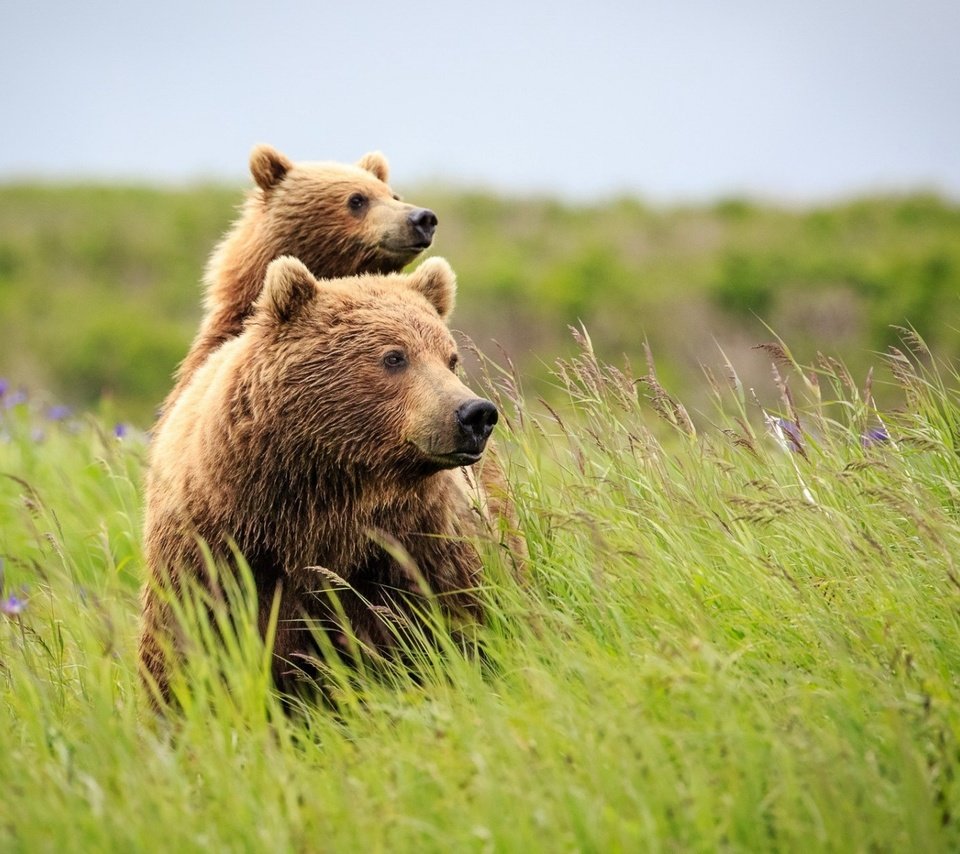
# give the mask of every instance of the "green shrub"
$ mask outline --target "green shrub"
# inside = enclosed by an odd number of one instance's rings
[[[846,324],[847,337],[828,341],[843,352],[855,374],[864,373],[871,353],[891,343],[890,325],[911,323],[947,356],[960,352],[957,296],[960,265],[960,206],[930,195],[862,199],[809,210],[781,208],[734,198],[704,207],[652,208],[628,197],[583,206],[545,198],[507,198],[484,193],[405,189],[406,197],[437,209],[441,220],[434,251],[449,258],[461,281],[455,324],[488,350],[494,338],[509,352],[525,377],[541,391],[551,387],[546,368],[568,349],[567,326],[586,321],[599,352],[612,359],[641,357],[643,341],[684,343],[665,350],[662,369],[695,397],[700,394],[700,365],[716,361],[715,341],[728,352],[760,334],[763,322],[773,322],[808,357],[819,345],[808,327],[820,301],[828,313],[839,290],[852,290],[864,322]],[[201,316],[201,274],[208,255],[233,218],[243,189],[204,187],[177,190],[125,187],[0,186],[0,377],[47,388],[52,395],[74,405],[90,405],[106,390],[129,416],[145,424],[170,387],[172,369],[185,354]],[[745,364],[747,382],[755,384],[764,377]]]

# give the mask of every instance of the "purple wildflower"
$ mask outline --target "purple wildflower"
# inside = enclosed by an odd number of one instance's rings
[[[771,416],[764,413],[765,420],[771,434],[783,450],[804,454],[802,433],[798,424],[787,419]]]
[[[9,388],[9,384],[8,380],[4,378],[0,378],[0,398],[3,398]]]
[[[72,414],[72,410],[67,405],[55,405],[47,408],[46,417],[52,421],[62,421],[68,418]]]
[[[116,439],[122,439],[126,437],[128,433],[128,427],[125,423],[119,422],[114,426],[113,433]]]
[[[0,599],[0,613],[10,617],[15,617],[20,615],[26,607],[26,601],[15,595],[12,594],[4,599]]]
[[[18,390],[4,397],[4,408],[9,409],[15,406],[26,403],[28,398],[26,391],[23,389],[18,389]]]
[[[878,445],[887,443],[891,440],[884,427],[876,427],[868,430],[860,437],[861,446],[865,449]]]
[[[802,435],[799,425],[786,419],[780,418],[778,424],[784,435],[791,445],[793,450],[798,451],[802,448]]]

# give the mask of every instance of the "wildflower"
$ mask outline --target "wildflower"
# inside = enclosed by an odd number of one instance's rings
[[[119,440],[121,440],[127,436],[129,427],[125,423],[119,422],[114,426],[113,432],[114,436]]]
[[[6,393],[9,387],[8,381],[4,378],[0,378],[0,399],[2,399]]]
[[[798,453],[804,453],[802,434],[799,425],[787,419],[771,416],[764,413],[764,417],[771,434],[783,450]]]
[[[70,407],[63,405],[55,405],[48,408],[46,415],[47,418],[52,421],[62,421],[68,418],[72,413]]]
[[[883,427],[876,427],[868,430],[860,436],[861,447],[865,449],[878,445],[888,443],[890,439],[889,435]]]
[[[28,397],[26,391],[22,389],[18,389],[18,390],[8,395],[4,396],[4,408],[9,409],[15,406],[20,405],[27,402]]]
[[[13,594],[4,599],[0,599],[0,613],[10,617],[15,617],[20,615],[23,611],[26,605],[25,600]]]

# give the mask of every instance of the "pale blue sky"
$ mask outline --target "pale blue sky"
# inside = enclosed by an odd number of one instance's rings
[[[432,179],[522,192],[542,190],[580,199],[632,191],[655,199],[702,198],[741,192],[792,199],[832,197],[871,189],[934,188],[960,197],[960,0],[866,0],[614,2],[356,3],[228,2],[57,2],[5,0],[0,12],[0,181],[24,176],[183,181],[204,178],[244,180],[248,151],[255,142],[270,141],[297,159],[353,160],[373,147],[388,153],[399,188]]]

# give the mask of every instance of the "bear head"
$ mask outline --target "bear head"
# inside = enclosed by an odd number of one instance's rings
[[[251,154],[250,169],[258,188],[259,200],[263,213],[262,234],[280,254],[294,255],[319,275],[332,278],[360,273],[386,273],[400,270],[431,244],[437,223],[437,216],[430,210],[403,203],[387,184],[389,169],[386,158],[379,152],[367,153],[354,165],[325,162],[293,162],[270,145],[257,145]]]
[[[453,310],[456,278],[446,260],[432,257],[410,274],[373,275],[318,281],[300,260],[284,256],[271,263],[247,330],[254,338],[250,351],[258,387],[249,390],[270,423],[285,433],[285,441],[299,444],[298,452],[331,464],[334,471],[374,473],[378,476],[421,474],[477,463],[498,417],[495,405],[473,393],[458,377],[458,349],[445,321]]]

